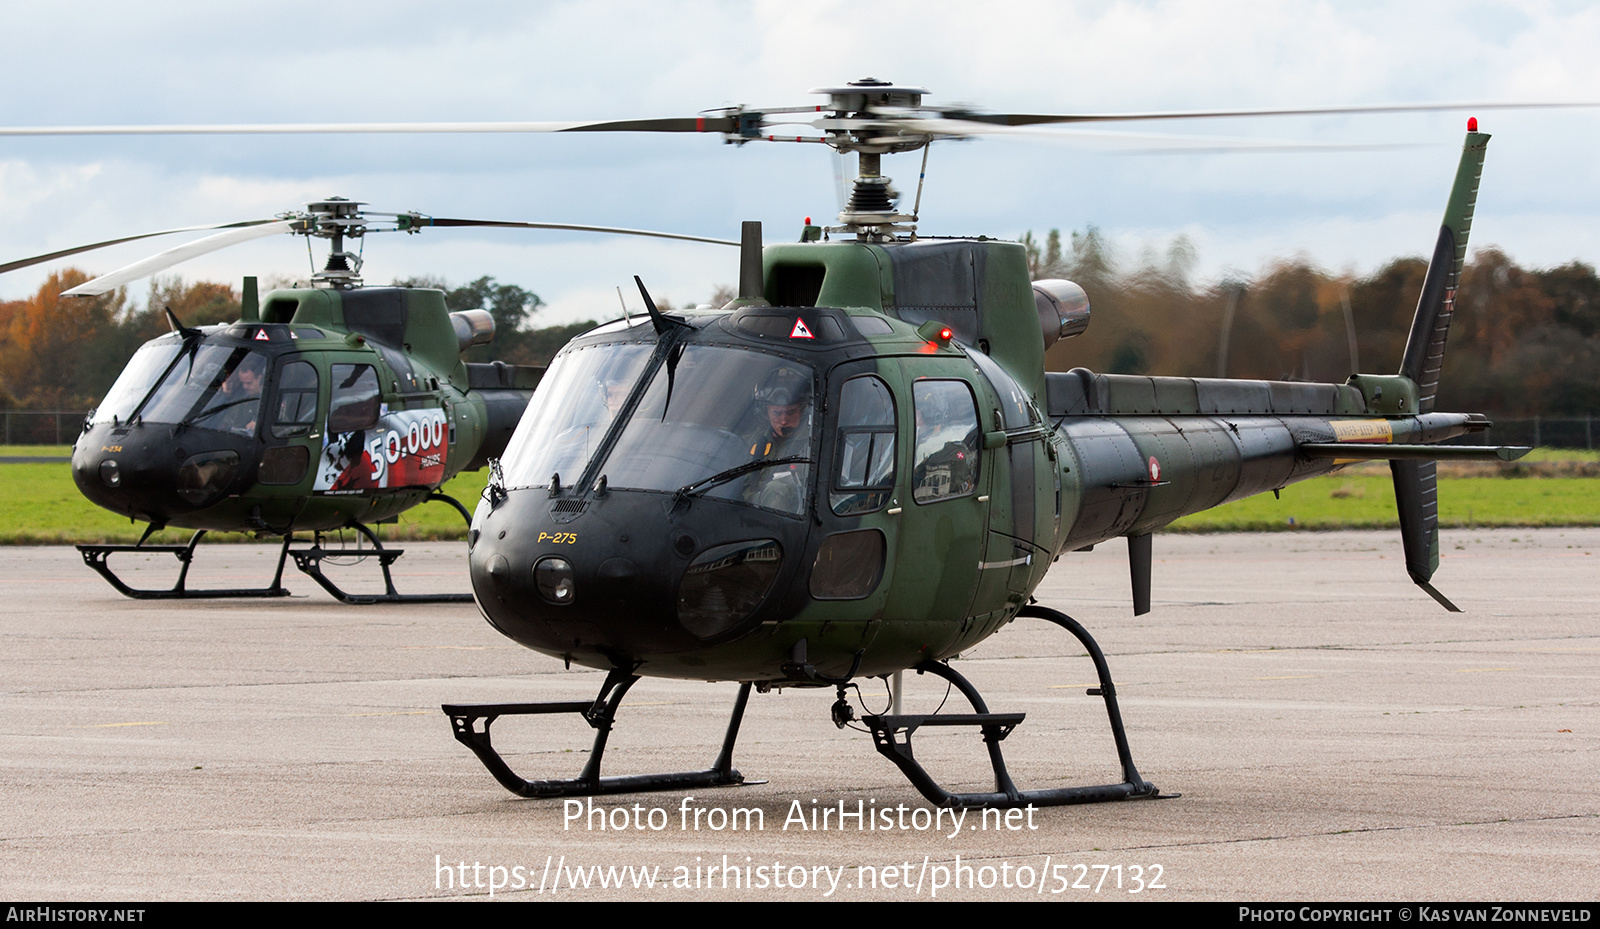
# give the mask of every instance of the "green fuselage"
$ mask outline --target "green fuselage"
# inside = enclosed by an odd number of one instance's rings
[[[470,535],[474,589],[491,624],[522,644],[575,663],[677,678],[792,683],[799,663],[826,677],[884,674],[966,650],[1012,619],[1062,554],[1121,536],[1140,537],[1187,514],[1329,472],[1337,460],[1303,456],[1301,444],[1338,441],[1433,442],[1467,431],[1465,414],[1409,415],[1405,378],[1386,377],[1329,385],[1044,373],[1041,328],[1019,245],[960,240],[924,245],[822,243],[769,247],[765,267],[769,305],[697,315],[659,333],[642,320],[609,324],[569,345],[550,370],[508,450],[504,479],[481,502]],[[765,371],[801,371],[809,381],[800,441],[788,440],[789,464],[765,466],[750,439],[763,421]],[[799,499],[772,495],[773,471],[804,484]],[[951,325],[956,338],[947,343],[918,332],[929,319]]]

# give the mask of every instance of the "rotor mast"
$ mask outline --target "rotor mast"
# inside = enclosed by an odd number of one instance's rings
[[[304,228],[293,229],[300,234],[330,239],[330,249],[324,268],[312,275],[312,285],[336,289],[352,289],[362,285],[360,273],[363,262],[360,253],[346,250],[345,238],[361,239],[367,231],[367,220],[361,209],[364,203],[340,197],[330,197],[325,200],[308,203],[306,212],[290,218],[300,219]]]
[[[899,192],[893,188],[891,179],[882,174],[881,156],[924,149],[934,138],[928,133],[909,129],[883,109],[918,109],[927,88],[897,85],[869,77],[838,87],[816,88],[810,92],[827,95],[829,117],[821,122],[827,144],[839,152],[857,154],[858,170],[846,208],[837,215],[841,226],[828,228],[829,232],[854,234],[863,240],[891,240],[901,235],[914,236],[917,215],[898,212]]]

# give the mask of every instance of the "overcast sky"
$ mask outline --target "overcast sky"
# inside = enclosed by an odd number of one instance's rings
[[[1094,112],[1472,101],[1600,101],[1600,8],[1578,3],[1103,3],[785,2],[731,3],[271,3],[0,3],[0,125],[224,122],[554,120],[688,115],[719,105],[789,106],[821,101],[805,91],[870,75],[930,89],[927,103],[969,103],[991,111]],[[839,209],[836,158],[820,145],[723,145],[715,136],[557,135],[0,139],[0,259],[16,258],[139,231],[274,215],[331,194],[434,215],[621,225],[736,238],[740,219],[763,220],[769,241],[794,239],[805,216],[828,220]],[[1129,263],[1185,234],[1197,245],[1202,276],[1259,272],[1267,260],[1303,253],[1328,268],[1368,271],[1395,256],[1430,252],[1456,160],[1467,113],[1208,121],[1139,127],[1153,132],[1375,145],[1371,150],[1130,154],[1131,144],[1059,133],[1060,139],[994,138],[933,146],[922,207],[924,233],[1001,235],[1101,227]],[[549,302],[548,323],[615,314],[616,287],[640,273],[653,291],[678,303],[700,301],[738,277],[732,249],[573,234],[434,230],[418,236],[375,236],[366,247],[368,283],[429,274],[457,283],[486,274],[533,289]],[[1471,243],[1500,246],[1525,265],[1600,259],[1600,109],[1479,114],[1492,135]],[[305,243],[283,235],[195,261],[177,270],[193,279],[307,274]],[[173,243],[125,245],[75,259],[86,270],[107,271]],[[0,275],[0,299],[29,294],[56,265]],[[918,167],[916,154],[884,159],[910,203]]]

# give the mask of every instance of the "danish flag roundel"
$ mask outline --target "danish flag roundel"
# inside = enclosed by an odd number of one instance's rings
[[[1155,456],[1151,456],[1148,463],[1149,477],[1152,483],[1159,482],[1160,478],[1161,469],[1159,461]]]
[[[789,338],[813,339],[814,335],[806,326],[801,318],[797,318],[790,334]]]

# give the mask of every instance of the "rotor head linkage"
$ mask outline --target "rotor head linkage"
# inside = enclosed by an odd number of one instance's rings
[[[308,202],[306,212],[295,214],[284,214],[284,218],[294,219],[298,221],[293,231],[306,236],[330,239],[330,250],[323,269],[312,275],[312,285],[343,289],[359,287],[362,282],[360,275],[363,260],[360,253],[346,250],[345,237],[360,239],[368,232],[366,215],[361,209],[366,203],[333,196],[320,201]]]
[[[891,179],[882,174],[881,155],[923,149],[934,139],[931,134],[895,124],[904,118],[886,113],[885,109],[919,109],[926,88],[901,86],[869,77],[838,87],[816,88],[811,93],[827,94],[832,118],[822,121],[826,143],[842,153],[855,151],[858,158],[858,171],[848,203],[838,216],[841,226],[828,231],[854,234],[863,239],[891,239],[902,233],[914,235],[916,217],[897,212],[898,192],[893,188]]]

